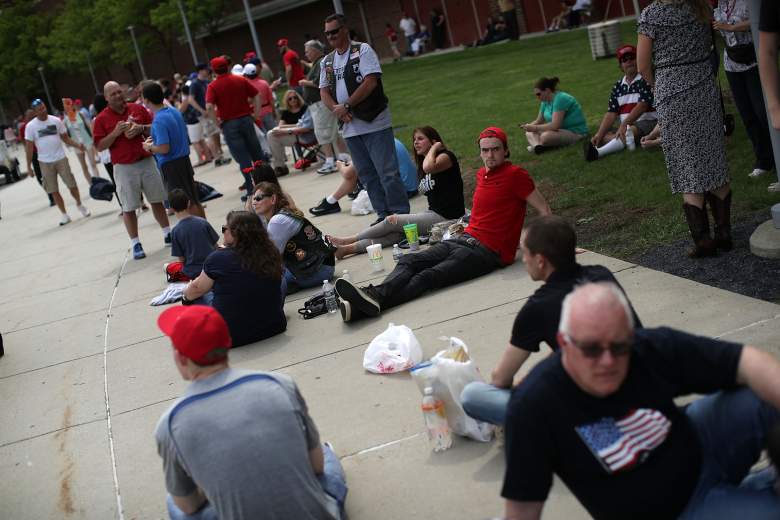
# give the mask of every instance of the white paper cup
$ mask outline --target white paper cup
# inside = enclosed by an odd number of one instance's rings
[[[372,268],[373,272],[380,272],[384,270],[382,248],[382,244],[372,244],[367,247],[367,252]]]

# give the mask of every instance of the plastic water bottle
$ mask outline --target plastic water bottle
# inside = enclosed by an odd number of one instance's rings
[[[452,438],[449,426],[445,415],[444,404],[441,400],[435,398],[433,394],[433,389],[429,386],[424,389],[424,395],[421,407],[427,429],[429,440],[435,452],[446,450],[452,446]]]
[[[629,151],[633,151],[636,149],[636,145],[634,136],[632,130],[629,128],[627,128],[626,133],[626,147],[627,147]]]
[[[332,314],[337,312],[338,307],[335,290],[332,284],[330,284],[328,280],[323,280],[323,291],[325,299],[327,311]]]
[[[349,273],[348,270],[344,269],[342,273],[341,278],[347,281],[350,281],[351,283],[351,278]]]
[[[393,249],[392,254],[393,258],[396,263],[402,258],[403,254],[398,244],[393,244]]]

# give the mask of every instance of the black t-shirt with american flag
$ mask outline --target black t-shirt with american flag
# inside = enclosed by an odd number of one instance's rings
[[[647,82],[638,73],[630,83],[625,76],[614,84],[610,96],[608,106],[608,111],[619,114],[621,123],[639,102],[643,102],[647,103],[649,107],[639,118],[638,120],[657,119],[657,115],[653,103],[653,94],[651,89]]]
[[[701,448],[695,432],[685,413],[675,405],[673,398],[694,393],[704,394],[735,387],[741,345],[696,336],[666,328],[636,330],[627,377],[617,392],[604,398],[597,398],[582,391],[564,370],[559,351],[542,361],[513,392],[507,411],[506,434],[506,471],[501,495],[510,500],[536,502],[546,500],[552,484],[553,474],[557,474],[595,519],[643,519],[676,518],[686,505],[698,481],[702,462]]]

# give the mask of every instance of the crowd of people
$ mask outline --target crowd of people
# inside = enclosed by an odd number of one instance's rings
[[[488,383],[470,383],[460,396],[464,408],[473,418],[506,427],[506,470],[503,486],[507,519],[539,519],[557,474],[594,518],[778,518],[780,511],[774,469],[749,473],[766,445],[777,463],[780,438],[780,361],[752,346],[695,336],[667,328],[644,328],[627,294],[606,267],[579,265],[574,227],[556,215],[528,172],[510,161],[509,138],[503,128],[488,126],[474,139],[482,162],[468,213],[459,161],[436,129],[421,125],[412,132],[413,161],[395,136],[378,57],[369,44],[352,41],[343,14],[327,16],[323,30],[331,52],[319,40],[306,41],[303,61],[284,37],[277,42],[288,88],[279,101],[273,96],[281,81],[262,75],[267,65],[249,52],[240,65],[221,55],[198,67],[189,79],[142,82],[133,94],[111,80],[93,103],[97,112],[84,114],[75,102],[66,104],[62,120],[49,114],[42,100],[33,101],[24,131],[28,173],[36,172],[66,223],[70,220],[58,188],[58,177],[68,187],[79,211],[88,218],[62,145],[75,147],[90,182],[96,153],[114,181],[134,259],[146,257],[138,235],[137,213],[147,200],[176,261],[165,266],[169,280],[186,282],[181,304],[160,314],[158,326],[171,340],[176,368],[191,386],[161,418],[154,433],[164,470],[171,519],[288,518],[342,519],[347,490],[345,475],[331,445],[322,441],[296,384],[284,375],[230,368],[229,349],[260,341],[286,331],[285,295],[334,279],[336,260],[364,252],[372,242],[386,247],[404,240],[403,226],[414,223],[422,236],[441,222],[461,219],[466,228],[420,251],[402,256],[383,282],[362,287],[345,277],[334,280],[343,322],[372,318],[432,291],[477,278],[514,263],[519,247],[528,276],[543,283],[517,313],[508,344]],[[722,32],[727,44],[724,67],[756,154],[754,177],[774,168],[767,118],[756,102],[765,92],[775,127],[780,126],[780,85],[775,56],[773,76],[731,49],[748,43],[746,0],[719,0],[713,16],[706,0],[656,0],[639,17],[638,46],[622,45],[616,54],[622,77],[613,84],[604,118],[592,138],[578,100],[558,88],[559,78],[540,77],[533,89],[541,105],[536,120],[522,124],[530,152],[539,154],[582,141],[584,158],[590,162],[631,147],[662,145],[672,192],[681,194],[697,257],[731,249],[730,220],[731,195],[720,100],[712,67],[712,29]],[[313,217],[339,211],[338,199],[363,188],[378,216],[372,225],[351,236],[328,234],[309,219],[278,180],[288,174],[286,148],[322,153],[321,175],[340,172],[343,184],[309,212]],[[220,236],[208,223],[194,179],[194,167],[213,161],[229,164],[221,150],[220,133],[241,172],[245,209],[228,212]],[[780,8],[765,0],[761,20],[762,34],[780,35]],[[543,342],[553,351],[520,382],[518,371]],[[406,15],[399,25],[411,49],[418,32],[414,20]],[[410,213],[409,193],[426,196],[427,210]],[[444,39],[442,14],[431,12],[436,45]],[[707,395],[681,409],[672,399],[693,393]],[[515,14],[513,2],[502,2],[502,12]],[[525,226],[528,205],[539,215]],[[714,219],[714,234],[709,231],[707,205]],[[178,222],[171,228],[165,204]],[[191,163],[190,145],[199,161]]]

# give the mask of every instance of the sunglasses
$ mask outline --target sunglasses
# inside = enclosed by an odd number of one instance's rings
[[[271,197],[271,195],[265,194],[258,194],[260,195],[255,195],[253,198],[253,200],[259,202],[267,198]]]
[[[595,360],[598,359],[608,350],[612,357],[619,357],[627,355],[630,351],[633,343],[631,340],[623,342],[618,342],[610,343],[607,348],[603,348],[597,343],[579,343],[566,334],[566,339],[580,350],[586,358]]]
[[[344,26],[340,26],[340,27],[330,30],[328,30],[324,31],[324,34],[329,37],[332,37],[337,35],[342,28]]]
[[[221,232],[224,234],[230,228],[226,225],[223,225],[221,228]]]
[[[541,96],[541,92],[535,92],[535,96],[538,98],[542,97]]]
[[[625,55],[620,58],[620,62],[622,63],[630,61],[634,61],[636,59],[635,55],[631,54],[627,54],[629,55]]]

